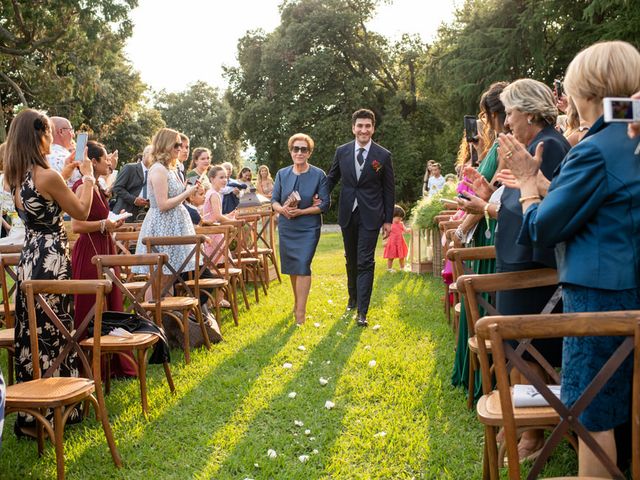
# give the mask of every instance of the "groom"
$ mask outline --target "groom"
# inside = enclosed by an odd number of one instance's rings
[[[390,152],[371,140],[375,127],[375,115],[371,110],[361,109],[352,114],[352,131],[356,139],[337,148],[332,165],[327,176],[329,192],[342,178],[342,185],[340,194],[338,222],[341,227],[345,252],[349,297],[347,311],[357,307],[357,322],[359,326],[367,327],[367,315],[373,284],[375,262],[374,258],[376,245],[380,228],[384,228],[384,238],[390,233],[395,200],[393,166]]]

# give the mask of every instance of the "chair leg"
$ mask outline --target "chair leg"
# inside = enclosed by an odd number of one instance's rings
[[[108,445],[115,465],[119,468],[122,466],[122,461],[114,441],[113,434],[109,422],[105,402],[100,388],[96,388],[96,398],[90,395],[90,399],[95,403],[96,410],[100,418]]]
[[[44,450],[44,426],[42,422],[36,419],[36,433],[37,443],[38,455],[42,457]],[[39,412],[44,418],[46,414],[46,409],[40,409]]]
[[[183,334],[183,347],[185,358],[185,363],[188,364],[190,363],[190,352],[189,319],[189,310],[183,310],[181,318],[182,318]]]
[[[246,289],[246,287],[242,274],[241,274],[237,277],[240,284],[240,287],[242,292],[245,305],[246,309],[249,310],[250,306],[248,300]]]
[[[280,282],[278,283],[282,283],[282,281],[278,265],[274,254],[273,252],[270,256],[270,259],[274,267],[278,281]]]
[[[170,366],[168,362],[163,362],[163,366],[168,385],[169,385],[170,390],[174,395],[176,392],[170,369]]]
[[[499,480],[498,457],[496,434],[496,427],[486,425],[485,428],[485,454],[486,452],[485,461],[487,462],[486,469],[488,471],[490,480]],[[483,472],[485,471],[485,467],[483,465]]]
[[[108,395],[110,394],[111,378],[111,374],[110,367],[112,358],[112,354],[108,353],[106,354],[105,355],[106,359],[105,372],[105,394]]]
[[[55,437],[53,440],[55,446],[57,477],[59,480],[63,480],[65,478],[64,465],[64,454],[63,437],[64,427],[62,417],[62,407],[54,407],[54,423],[53,428]],[[39,437],[40,435],[42,426],[40,424],[39,431]]]
[[[475,386],[475,373],[476,369],[475,362],[475,353],[469,349],[469,357],[468,380],[468,393],[467,406],[470,411],[473,407],[474,402]]]
[[[136,353],[137,353],[138,374],[139,380],[141,399],[142,410],[143,416],[147,417],[148,411],[147,386],[146,383],[146,357],[147,349],[138,349]]]
[[[268,294],[268,289],[267,291],[268,283],[268,269],[264,268],[264,264],[258,269],[261,275],[260,274],[262,288],[265,296],[269,295]]]
[[[259,303],[258,279],[258,272],[259,270],[257,264],[256,266],[251,268],[252,275],[253,277],[254,291],[256,303]]]
[[[14,381],[14,353],[12,349],[8,349],[8,385],[13,385]]]
[[[195,310],[195,314],[200,326],[203,337],[207,350],[210,350],[211,346],[210,341],[203,318],[201,310],[199,306],[198,306],[193,310]]]
[[[238,312],[237,293],[235,284],[230,283],[234,280],[230,279],[227,287],[227,293],[231,307],[233,319],[236,326],[238,326]]]

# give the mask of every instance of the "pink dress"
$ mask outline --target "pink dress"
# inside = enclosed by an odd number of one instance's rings
[[[204,248],[206,255],[210,256],[217,250],[217,255],[212,259],[215,264],[222,262],[223,252],[217,249],[219,244],[224,241],[224,234],[213,234],[208,236],[212,239],[211,243],[205,243]],[[210,222],[214,221],[214,214],[211,202],[211,198],[214,194],[218,196],[219,204],[222,205],[222,195],[212,188],[207,191],[205,198],[205,202],[203,206],[202,220]]]
[[[408,248],[403,236],[405,229],[403,222],[392,223],[390,234],[384,249],[383,257],[387,259],[406,258],[408,252]]]

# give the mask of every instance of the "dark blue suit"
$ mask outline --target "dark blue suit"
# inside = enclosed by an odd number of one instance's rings
[[[327,175],[328,190],[332,191],[336,184],[342,180],[339,204],[338,222],[341,226],[345,251],[350,303],[357,301],[358,312],[362,315],[367,315],[373,284],[373,277],[375,265],[375,249],[380,229],[384,223],[392,223],[395,200],[395,190],[393,166],[390,152],[372,141],[359,179],[357,178],[355,164],[355,140],[337,148],[332,165]],[[358,207],[353,211],[353,205],[357,198]]]
[[[571,150],[555,173],[547,195],[542,203],[530,206],[525,215],[519,243],[555,248],[560,281],[586,287],[613,290],[636,288],[640,287],[640,157],[633,153],[639,141],[629,139],[624,124],[605,124],[601,117],[592,127],[585,138]]]

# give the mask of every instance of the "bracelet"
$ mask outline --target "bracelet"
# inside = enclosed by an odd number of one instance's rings
[[[94,176],[84,175],[82,178],[83,182],[91,181],[91,182],[95,184],[96,181]]]
[[[101,221],[100,219],[100,233],[103,234],[105,233],[106,225],[106,219],[102,219]]]
[[[541,197],[538,195],[530,195],[532,196],[528,196],[519,198],[519,203],[522,204],[527,201],[534,200],[541,200]]]

